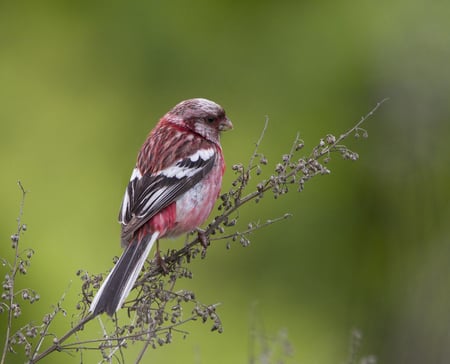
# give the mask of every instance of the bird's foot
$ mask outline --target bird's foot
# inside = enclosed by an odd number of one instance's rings
[[[168,273],[169,273],[169,268],[165,261],[165,260],[161,255],[159,247],[159,241],[157,241],[157,247],[155,255],[155,262],[157,267],[161,269],[164,275]]]

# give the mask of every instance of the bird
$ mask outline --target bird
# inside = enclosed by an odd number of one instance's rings
[[[118,220],[121,225],[121,243],[124,251],[92,300],[89,311],[94,317],[104,312],[110,316],[119,310],[132,289],[154,244],[158,239],[175,237],[193,231],[203,224],[209,216],[220,193],[225,166],[224,158],[220,142],[220,132],[232,129],[233,125],[220,105],[206,98],[194,98],[180,102],[164,115],[148,135],[140,150],[120,207]],[[157,245],[157,256],[160,249]]]

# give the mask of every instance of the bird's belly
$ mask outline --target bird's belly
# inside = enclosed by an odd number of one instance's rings
[[[170,235],[175,236],[191,231],[202,224],[207,219],[211,212],[220,191],[221,182],[216,179],[212,178],[214,173],[210,173],[209,175],[180,197],[176,202],[176,219],[174,228],[171,230]]]

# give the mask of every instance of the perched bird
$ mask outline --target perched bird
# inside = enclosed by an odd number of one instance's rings
[[[202,224],[207,218],[212,210],[220,191],[225,165],[219,137],[221,131],[232,129],[232,124],[222,107],[212,101],[202,98],[184,100],[163,116],[149,135],[139,151],[137,161],[123,199],[119,214],[119,221],[121,225],[121,241],[124,251],[120,258],[105,280],[92,302],[89,310],[94,316],[104,312],[111,316],[120,308],[133,287],[136,280],[153,245],[159,238],[174,237],[193,230]]]

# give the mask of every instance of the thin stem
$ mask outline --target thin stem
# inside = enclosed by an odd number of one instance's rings
[[[60,350],[62,348],[61,344],[67,340],[69,338],[75,333],[82,329],[85,324],[93,319],[95,317],[91,314],[89,314],[89,315],[82,319],[79,323],[69,330],[59,339],[51,346],[41,353],[36,355],[30,360],[29,364],[33,364],[36,363],[56,350]]]
[[[17,220],[17,229],[16,233],[12,238],[14,246],[14,261],[10,271],[11,274],[9,278],[10,289],[9,290],[9,304],[8,315],[4,347],[0,363],[4,364],[6,359],[6,355],[9,349],[10,338],[12,326],[12,322],[14,311],[13,309],[15,293],[14,294],[15,278],[18,272],[19,252],[19,246],[20,234],[23,228],[22,221],[25,199],[27,192],[24,188],[20,181],[18,181],[18,185],[22,192],[22,196],[19,213]]]
[[[250,178],[250,173],[255,166],[253,165],[255,158],[259,155],[258,150],[266,132],[268,125],[269,119],[266,115],[265,123],[262,131],[259,138],[255,144],[255,148],[249,160],[248,166],[246,170],[243,166],[241,166],[240,175],[240,183],[237,191],[234,196],[234,201],[235,205],[240,206],[240,198],[244,189],[247,185]]]
[[[258,154],[259,147],[263,140],[268,126],[269,120],[269,119],[266,115],[264,126],[259,138],[255,145],[255,147],[254,152],[253,152],[249,161],[248,170],[250,170],[253,166],[254,159],[255,159]]]
[[[267,220],[263,223],[262,224],[258,223],[245,230],[227,235],[209,239],[212,241],[223,240],[233,238],[236,234],[239,235],[247,235],[253,232],[254,231],[258,230],[272,224],[286,219],[292,217],[292,215],[288,213],[287,213],[282,216],[272,219]]]
[[[48,320],[43,324],[43,329],[41,330],[40,337],[31,356],[33,358],[39,351],[47,335],[50,326],[53,320],[59,311],[60,311],[62,303],[65,299],[66,294],[69,289],[71,284],[70,283],[68,289],[64,292],[62,296],[58,302],[53,312],[49,314]]]
[[[375,113],[380,106],[385,102],[389,100],[389,98],[384,98],[376,104],[376,106],[368,113],[360,119],[358,123],[356,123],[353,127],[349,129],[344,133],[339,136],[334,143],[323,149],[322,150],[315,159],[317,160],[318,159],[323,156],[327,154],[334,149],[338,147],[341,141],[345,139],[356,130],[360,129],[360,126]]]

